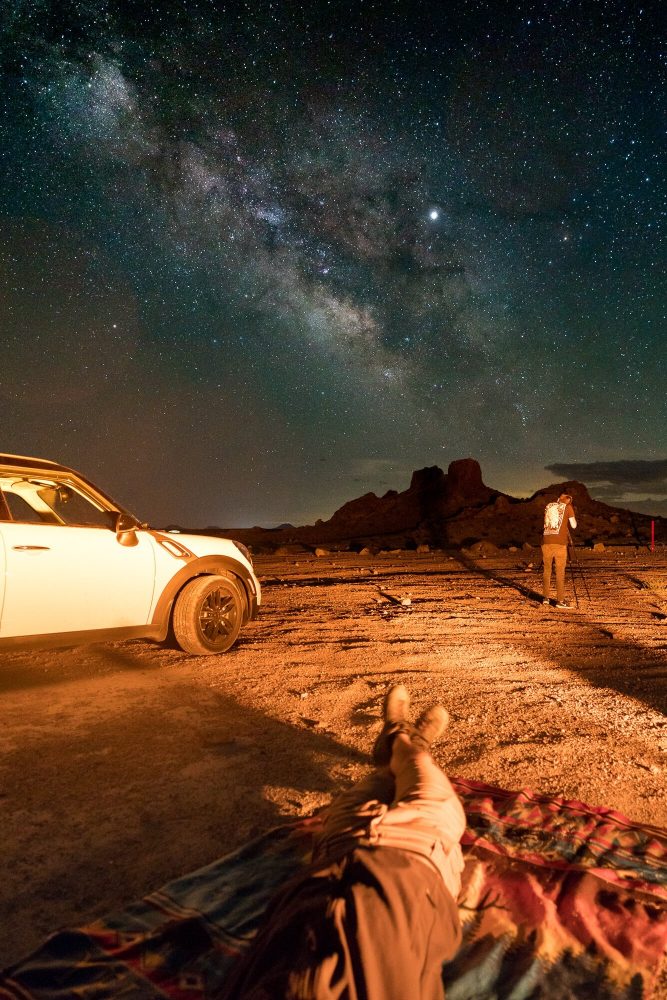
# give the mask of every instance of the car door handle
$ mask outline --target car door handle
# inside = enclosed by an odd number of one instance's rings
[[[20,545],[18,546],[13,546],[13,550],[18,551],[46,551],[51,548],[47,546],[33,545]]]

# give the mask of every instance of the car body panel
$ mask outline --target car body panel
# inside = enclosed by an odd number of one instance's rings
[[[63,525],[13,523],[1,522],[0,533],[4,539],[6,583],[0,626],[0,637],[41,633],[146,625],[151,619],[155,579],[155,547],[151,538],[137,537],[138,545],[127,547],[119,544],[113,531],[108,528],[71,527]]]
[[[151,529],[84,477],[69,468],[46,460],[0,453],[0,648],[70,644],[136,637],[163,640],[168,633],[173,604],[181,589],[191,580],[206,573],[231,577],[238,583],[245,600],[243,623],[256,616],[261,602],[261,590],[249,557],[231,539],[215,536],[175,533]]]

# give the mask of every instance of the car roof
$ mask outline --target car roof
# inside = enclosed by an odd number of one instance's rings
[[[0,453],[0,464],[5,464],[17,467],[41,468],[52,471],[62,471],[73,472],[70,468],[47,459],[4,453]]]

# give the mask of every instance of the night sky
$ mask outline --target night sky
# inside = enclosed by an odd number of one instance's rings
[[[488,485],[519,497],[571,477],[585,483],[596,498],[650,513],[667,513],[667,377],[665,317],[665,81],[660,61],[659,5],[571,2],[286,2],[12,0],[0,13],[3,91],[0,106],[0,450],[53,458],[83,471],[139,516],[156,524],[240,526],[309,523],[368,491],[405,490],[414,469],[474,456]]]

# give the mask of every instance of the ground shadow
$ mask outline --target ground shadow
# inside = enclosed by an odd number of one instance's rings
[[[111,643],[99,643],[66,647],[62,646],[0,653],[0,694],[40,687],[69,683],[115,672],[150,671],[159,672],[164,669],[166,663],[173,664],[176,657],[179,665],[187,666],[191,662],[203,658],[181,651],[176,645],[172,646],[143,639],[133,639]],[[242,635],[228,652],[220,655],[225,663],[232,663],[235,655],[248,646],[260,641],[256,636]]]
[[[160,700],[142,711],[102,716],[83,732],[51,732],[40,742],[6,760],[6,789],[19,789],[26,779],[26,760],[30,760],[31,809],[46,816],[57,801],[58,829],[49,823],[36,824],[31,832],[13,826],[2,843],[8,876],[0,893],[0,918],[6,931],[0,950],[0,966],[21,957],[59,926],[72,926],[121,907],[172,879],[210,863],[270,828],[310,813],[337,791],[341,775],[371,762],[367,754],[309,726],[277,721],[224,695],[207,692],[205,700],[195,693],[191,701],[197,711],[194,734],[184,746]],[[183,687],[175,683],[170,697],[177,705]],[[96,770],[93,794],[89,768]],[[76,715],[75,693],[69,710]],[[136,756],[126,752],[136,746]]]
[[[104,671],[106,675],[110,664],[115,672],[160,670],[161,664],[154,654],[160,649],[151,644],[149,657],[143,640],[131,640],[117,644],[99,644],[71,647],[52,647],[47,649],[0,653],[0,694],[32,688],[68,683],[98,675],[100,664],[104,663]],[[141,644],[140,648],[135,647],[137,643]]]
[[[509,577],[504,576],[498,572],[486,567],[482,567],[472,558],[459,551],[451,554],[453,559],[469,571],[476,575],[484,577],[500,584],[503,586],[516,591],[525,597],[532,600],[541,602],[543,596],[541,590],[539,592],[533,588],[524,585]]]
[[[656,676],[644,676],[643,664],[661,666],[660,679],[665,679],[665,657],[628,639],[616,640],[613,631],[586,620],[583,599],[577,608],[572,609],[576,616],[571,622],[572,627],[586,633],[590,647],[596,648],[596,640],[601,637],[623,649],[623,658],[617,664],[612,661],[614,646],[609,649],[610,656],[603,667],[579,666],[559,655],[557,649],[551,648],[550,655],[555,663],[563,669],[582,674],[591,685],[601,688],[611,688],[625,695],[635,697],[662,714],[667,716],[667,685],[660,691],[655,682]],[[500,584],[537,603],[543,600],[542,592],[523,585],[493,569],[480,566],[471,558],[463,553],[458,553],[452,556],[468,571]],[[628,672],[627,654],[634,649],[641,653],[642,673]],[[579,596],[589,600],[588,588],[586,584],[585,594]],[[524,640],[522,646],[531,652],[531,647]],[[581,567],[575,567],[575,574],[584,572]]]

